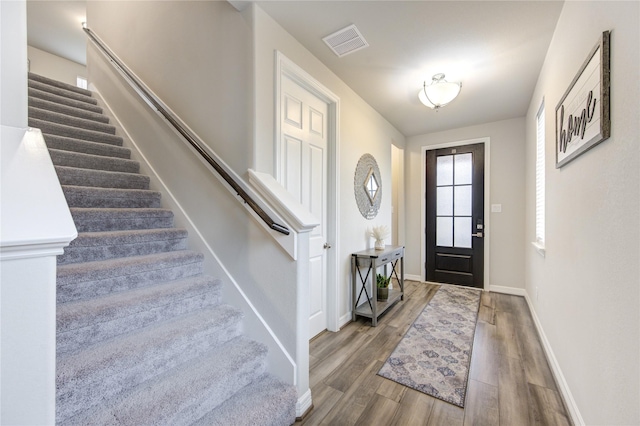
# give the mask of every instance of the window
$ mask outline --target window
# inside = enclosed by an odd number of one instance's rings
[[[77,76],[77,87],[81,88],[86,89],[88,88],[87,81],[87,79],[83,77],[79,76]]]
[[[535,170],[536,188],[536,240],[534,244],[538,250],[544,255],[545,239],[545,115],[544,100],[537,114],[536,119],[536,166]]]

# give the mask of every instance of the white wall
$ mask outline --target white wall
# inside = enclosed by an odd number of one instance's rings
[[[489,225],[485,232],[490,234],[490,267],[489,283],[485,282],[485,288],[496,287],[523,288],[524,262],[524,173],[525,127],[524,119],[518,118],[407,138],[406,155],[406,210],[407,232],[406,236],[407,254],[406,270],[408,274],[425,277],[424,262],[420,255],[425,218],[421,216],[421,204],[425,196],[421,192],[421,184],[424,180],[424,157],[422,147],[486,137],[490,137],[490,204],[502,204],[502,213],[491,213]]]
[[[536,148],[535,117],[543,97],[546,105],[546,257],[541,257],[530,244],[526,244],[526,289],[574,401],[569,401],[587,424],[627,425],[640,423],[640,265],[640,146],[639,142],[640,92],[640,2],[565,2],[526,117],[526,181],[527,193],[526,242],[533,241],[535,233],[535,168]],[[604,30],[611,30],[611,137],[560,169],[555,169],[555,107],[589,53]]]
[[[2,95],[0,102],[0,124],[4,126],[23,128],[27,127],[27,80],[26,15],[25,1],[1,1],[0,6],[1,32],[0,65],[0,91]]]
[[[375,225],[391,225],[391,145],[394,140],[399,146],[404,146],[405,137],[358,96],[343,82],[262,10],[257,5],[247,9],[243,13],[254,24],[255,126],[255,169],[267,173],[274,174],[273,156],[274,152],[274,90],[275,50],[279,51],[340,98],[340,122],[338,161],[337,169],[339,174],[338,189],[338,209],[339,231],[337,241],[330,241],[337,253],[337,289],[338,314],[341,324],[350,319],[350,281],[350,256],[352,252],[371,247],[373,243],[366,235],[366,228]],[[369,153],[375,157],[381,172],[382,180],[382,204],[378,216],[372,220],[367,220],[360,214],[354,196],[353,178],[358,160],[364,153]],[[330,277],[328,281],[330,285],[336,281]]]
[[[28,56],[30,68],[30,72],[76,86],[78,76],[86,78],[87,76],[86,66],[69,60],[34,47],[28,45]]]

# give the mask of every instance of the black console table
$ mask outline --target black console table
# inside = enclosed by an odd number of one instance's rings
[[[357,315],[371,318],[373,327],[377,326],[377,319],[396,302],[404,299],[404,246],[395,246],[387,245],[384,250],[369,249],[358,252],[352,254],[352,318],[355,322]],[[388,277],[395,277],[400,288],[389,289],[389,295],[387,301],[377,301],[376,273],[377,269],[384,266],[384,275]],[[371,295],[367,287],[367,282],[371,282]],[[387,268],[391,264],[391,273],[387,276]],[[400,274],[398,277],[397,266],[400,261]]]

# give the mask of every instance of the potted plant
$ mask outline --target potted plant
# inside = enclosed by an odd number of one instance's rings
[[[386,277],[380,274],[377,274],[376,277],[377,295],[377,299],[385,302],[388,298],[389,284],[392,277]]]

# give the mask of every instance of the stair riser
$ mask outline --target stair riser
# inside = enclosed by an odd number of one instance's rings
[[[28,79],[31,81],[35,81],[40,83],[47,84],[50,86],[56,87],[81,94],[87,96],[92,96],[91,91],[66,83],[62,82],[52,79],[36,74],[32,73],[28,73]]]
[[[79,169],[62,166],[55,166],[56,172],[61,185],[79,186],[105,188],[149,190],[149,177],[144,175],[102,171],[86,169]]]
[[[119,146],[123,146],[123,140],[121,137],[111,134],[78,128],[50,122],[34,118],[28,118],[29,126],[41,129],[42,133],[46,133],[61,136],[77,139]]]
[[[95,156],[88,154],[80,154],[67,151],[55,150],[50,149],[50,155],[54,165],[106,171],[110,171],[137,174],[140,168],[138,162],[130,160],[100,156]]]
[[[83,109],[72,107],[38,98],[34,97],[29,97],[28,102],[29,107],[34,107],[43,110],[63,114],[69,116],[80,118],[106,124],[110,121],[108,117],[101,114]]]
[[[115,135],[116,131],[115,127],[111,125],[86,119],[44,110],[30,106],[28,109],[29,118],[32,118],[76,128],[109,134],[111,135]]]
[[[33,88],[28,88],[28,96],[31,97],[57,103],[79,109],[81,109],[101,114],[103,113],[103,109],[95,104],[90,104],[61,96],[48,92],[40,90]]]
[[[73,263],[97,261],[130,256],[138,256],[156,253],[173,251],[178,250],[183,250],[187,248],[187,242],[185,238],[150,241],[137,244],[121,244],[100,246],[96,247],[76,246],[71,245],[64,249],[64,255],[58,256],[58,265],[61,265]]]
[[[57,95],[63,97],[84,103],[96,105],[97,104],[97,100],[89,96],[72,91],[60,88],[36,81],[32,80],[28,80],[28,87],[36,89]]]
[[[180,299],[154,301],[145,305],[138,305],[142,310],[134,314],[116,317],[117,313],[110,317],[99,316],[95,319],[95,323],[65,331],[65,325],[58,321],[56,344],[56,350],[59,355],[77,350],[82,348],[155,323],[173,318],[185,313],[220,304],[220,291],[210,291],[191,297]]]
[[[133,270],[124,275],[90,280],[81,273],[57,279],[57,303],[63,303],[99,297],[112,293],[137,289],[158,282],[178,280],[196,276],[203,273],[203,266],[202,259],[198,257],[198,261],[177,264],[159,265],[157,269],[144,270],[140,271]]]
[[[113,145],[86,141],[55,135],[43,134],[47,148],[94,155],[126,159],[130,159],[131,155],[130,149]]]
[[[127,357],[119,359],[106,359],[107,365],[96,366],[96,371],[82,371],[82,374],[69,377],[64,376],[66,357],[58,357],[56,405],[57,424],[74,424],[74,420],[68,418],[81,411],[97,405],[107,398],[129,390],[135,385],[158,376],[177,366],[197,357],[238,337],[241,333],[240,317],[231,317],[229,323],[221,324],[205,324],[197,328],[172,333],[172,338],[166,338],[156,342],[154,347],[148,349],[146,354],[131,354]],[[104,374],[101,369],[112,370],[114,374]],[[91,424],[106,424],[99,421]],[[263,360],[259,359],[253,362],[258,363]]]
[[[86,219],[78,220],[74,218],[74,222],[78,232],[101,232],[106,231],[129,230],[154,229],[163,228],[169,228],[173,227],[173,217],[143,217],[145,218],[133,219],[108,219],[96,220]]]

